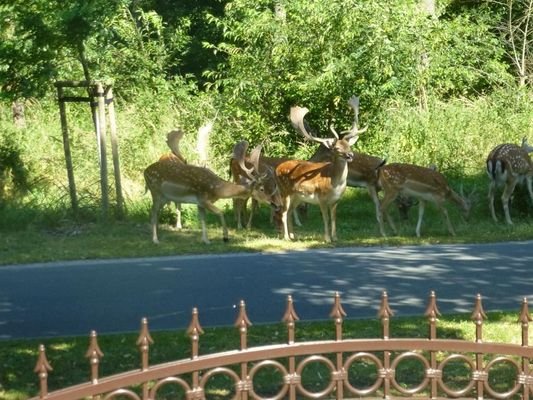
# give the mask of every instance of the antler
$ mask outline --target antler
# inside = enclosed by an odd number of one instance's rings
[[[348,105],[353,109],[354,113],[354,120],[350,129],[341,132],[340,135],[347,140],[356,137],[360,134],[364,132],[368,129],[368,126],[362,129],[358,129],[359,100],[359,97],[354,95],[348,101]],[[330,129],[334,135],[339,136],[332,125]]]
[[[167,144],[171,150],[174,155],[175,155],[183,161],[185,160],[180,151],[179,146],[180,142],[183,137],[185,133],[179,128],[169,132],[167,135]]]
[[[335,139],[327,139],[319,138],[313,135],[306,129],[306,125],[304,121],[304,117],[309,111],[306,107],[292,106],[290,112],[290,116],[291,122],[294,128],[298,131],[306,138],[309,140],[317,142],[322,144],[329,148],[332,146]]]
[[[235,144],[233,151],[233,157],[238,163],[242,171],[246,174],[248,178],[252,180],[254,179],[253,174],[255,166],[251,169],[245,166],[245,158],[247,150],[249,145],[247,141],[243,140]],[[259,156],[257,154],[257,159]]]

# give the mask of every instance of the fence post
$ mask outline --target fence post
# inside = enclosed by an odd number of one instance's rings
[[[527,298],[523,298],[522,306],[518,321],[521,323],[522,329],[522,347],[529,347],[529,341],[528,337],[529,333],[529,323],[533,320],[529,312],[528,307],[528,303]],[[530,375],[530,359],[527,357],[522,357],[522,374],[520,380],[523,385],[523,399],[528,400],[530,397],[531,384],[533,379]]]
[[[484,397],[484,385],[488,378],[488,373],[484,370],[483,361],[483,353],[476,353],[476,370],[473,374],[473,378],[476,382],[476,387],[477,397],[481,399]],[[482,332],[483,322],[487,317],[483,309],[481,295],[477,294],[475,302],[475,306],[471,318],[474,322],[476,326],[476,336],[475,343],[482,343]]]
[[[330,313],[330,317],[334,319],[335,324],[336,328],[335,341],[342,341],[343,332],[342,331],[343,318],[347,315],[342,306],[340,300],[340,295],[337,291],[335,294],[333,307]],[[336,399],[343,399],[343,390],[344,380],[346,376],[346,372],[343,365],[343,353],[336,353],[336,371],[334,374],[333,378],[336,382],[336,388],[337,386],[336,395]]]
[[[142,371],[148,370],[149,366],[149,348],[154,342],[149,332],[147,318],[142,318],[141,323],[140,333],[138,338],[136,344],[139,348],[141,355],[141,367]],[[143,398],[144,400],[148,399],[148,394],[149,390],[148,386],[148,382],[144,382],[142,386],[143,386]]]
[[[247,350],[247,333],[248,329],[252,324],[247,315],[246,310],[245,304],[244,300],[240,300],[239,313],[235,322],[234,326],[239,329],[240,337],[240,350]],[[240,394],[240,398],[243,400],[247,400],[250,387],[253,383],[249,380],[248,373],[248,366],[246,362],[242,362],[241,365],[241,381],[237,389]]]
[[[48,372],[53,370],[47,359],[45,351],[45,346],[41,344],[39,347],[39,354],[37,362],[33,371],[38,374],[39,379],[40,383],[40,399],[45,399],[48,394],[48,384],[47,380],[48,376]]]
[[[98,371],[100,360],[104,355],[100,349],[97,340],[97,333],[93,330],[90,334],[90,342],[89,347],[85,355],[85,357],[89,359],[91,370],[91,382],[94,384],[98,383],[98,377],[99,373]]]
[[[198,310],[195,306],[192,311],[192,316],[191,321],[187,330],[187,333],[191,339],[191,358],[194,359],[198,357],[199,353],[199,336],[204,333],[204,332],[200,325],[198,315]],[[188,399],[196,399],[194,400],[202,399],[205,397],[203,393],[201,393],[201,389],[199,386],[199,372],[195,370],[192,374],[192,388],[191,392],[187,394]]]
[[[293,300],[291,295],[288,295],[287,300],[287,304],[285,312],[282,321],[286,324],[287,328],[288,341],[286,342],[290,345],[295,343],[295,321],[300,320],[294,308]],[[289,365],[289,375],[288,379],[289,385],[289,400],[296,400],[296,384],[300,381],[300,377],[296,375],[296,370],[295,357],[291,356],[288,361]]]
[[[390,319],[394,314],[389,305],[387,292],[383,290],[380,308],[378,312],[378,318],[381,319],[383,331],[382,332],[382,338],[387,341],[390,337]],[[386,400],[390,398],[390,392],[391,380],[393,376],[393,372],[391,369],[391,362],[390,364],[391,352],[389,351],[384,351],[383,356],[383,370],[379,372],[379,376],[383,378],[383,396]]]
[[[436,328],[437,321],[437,317],[441,315],[437,307],[436,300],[436,296],[434,291],[430,291],[429,303],[426,310],[424,315],[428,318],[429,330],[429,340],[433,340],[437,339]],[[441,371],[437,371],[437,367],[436,352],[431,350],[430,355],[430,369],[427,374],[431,381],[431,398],[436,400],[438,392],[438,380],[441,376]]]

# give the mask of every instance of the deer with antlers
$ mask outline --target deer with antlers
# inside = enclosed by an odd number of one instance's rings
[[[260,172],[265,174],[264,187],[265,185],[265,191],[280,198],[277,177],[275,172],[276,166],[290,159],[287,157],[267,157],[262,155],[259,159],[259,168]],[[245,216],[247,203],[248,199],[234,199],[233,205],[237,223],[237,229],[243,229],[243,220]],[[236,158],[231,158],[230,163],[230,173],[235,183],[240,183],[244,182],[248,179],[246,174],[241,168],[241,163]],[[251,229],[253,217],[254,213],[258,206],[258,201],[252,198],[252,203],[248,215],[246,226],[247,229]],[[299,210],[295,209],[293,213],[295,223],[298,227],[302,225],[299,214]],[[280,221],[273,209],[271,215],[271,221],[280,227]],[[248,158],[245,164],[248,168],[251,164]]]
[[[529,146],[526,138],[523,137],[521,146],[509,143],[500,144],[493,149],[488,156],[486,163],[487,173],[490,179],[489,192],[489,206],[494,221],[498,222],[494,206],[494,198],[496,190],[500,185],[504,187],[501,199],[507,224],[512,225],[513,223],[510,216],[509,203],[511,197],[517,184],[525,180],[531,201],[533,202],[533,191],[532,187],[533,169],[533,164],[531,159],[529,153],[533,152],[533,147]]]
[[[334,137],[326,139],[316,137],[309,132],[303,119],[309,110],[298,106],[291,108],[290,117],[292,123],[296,130],[309,140],[323,144],[332,154],[331,161],[318,162],[294,160],[290,160],[283,162],[276,167],[276,173],[282,199],[282,210],[281,219],[283,226],[283,239],[290,240],[294,238],[292,219],[287,217],[298,204],[303,203],[318,204],[322,214],[324,229],[324,238],[326,242],[337,241],[336,224],[336,208],[339,201],[346,188],[348,169],[348,164],[354,157],[351,147],[357,142],[360,134],[367,129],[358,130],[358,121],[359,97],[353,96],[348,103],[353,109],[355,116],[351,129],[341,133],[342,139],[332,126],[331,131]]]
[[[145,169],[144,175],[147,186],[151,193],[153,202],[150,217],[152,232],[152,239],[155,244],[159,243],[157,232],[158,213],[161,207],[171,201],[180,203],[197,204],[199,217],[202,229],[202,239],[205,244],[209,243],[205,220],[206,209],[219,216],[222,227],[224,241],[228,241],[228,231],[223,212],[213,204],[218,200],[224,198],[247,197],[252,196],[260,201],[271,203],[275,207],[280,207],[275,198],[266,194],[262,182],[263,178],[258,172],[258,161],[261,150],[260,145],[252,151],[250,158],[254,167],[248,168],[243,164],[248,146],[246,140],[236,144],[234,148],[234,157],[241,162],[243,171],[247,172],[250,182],[246,184],[237,184],[226,181],[207,168],[178,163],[171,159],[160,160]]]
[[[396,163],[392,163],[383,166],[378,169],[378,184],[382,189],[384,194],[381,203],[378,219],[381,235],[386,237],[383,221],[384,213],[392,230],[397,233],[395,225],[388,212],[388,207],[399,195],[403,195],[416,198],[419,204],[419,211],[418,220],[416,228],[416,236],[420,237],[421,226],[425,209],[426,202],[433,202],[443,214],[448,230],[451,235],[455,236],[455,232],[449,218],[448,212],[445,206],[447,200],[453,202],[462,211],[465,218],[468,218],[471,206],[470,201],[463,194],[459,195],[450,187],[445,177],[433,167],[423,167],[411,164]]]

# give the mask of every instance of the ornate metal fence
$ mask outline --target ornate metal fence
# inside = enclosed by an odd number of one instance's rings
[[[90,382],[48,393],[47,384],[48,374],[52,369],[47,360],[44,346],[40,346],[40,352],[35,369],[40,381],[40,396],[35,398],[55,400],[89,398],[142,400],[165,398],[163,387],[176,386],[187,400],[199,400],[224,397],[209,391],[209,382],[223,375],[231,388],[230,395],[225,397],[234,399],[269,399],[332,398],[341,399],[359,397],[402,398],[460,398],[483,399],[488,398],[505,399],[516,398],[529,399],[533,386],[533,377],[530,362],[533,358],[533,349],[528,343],[530,315],[526,298],[523,302],[518,320],[521,325],[521,345],[483,342],[483,323],[486,316],[482,306],[481,296],[477,294],[472,319],[475,325],[475,341],[437,338],[437,319],[439,315],[435,293],[431,292],[426,312],[429,333],[427,338],[392,338],[390,332],[390,319],[393,314],[389,306],[387,293],[383,292],[378,316],[382,325],[382,337],[371,339],[343,339],[343,323],[345,315],[337,292],[330,315],[335,325],[335,337],[331,340],[297,342],[295,338],[297,316],[291,296],[288,297],[286,310],[282,320],[286,324],[287,339],[285,343],[248,348],[248,328],[251,324],[242,300],[235,324],[240,334],[240,348],[232,351],[203,355],[199,354],[199,341],[202,333],[197,310],[193,309],[191,321],[187,331],[191,341],[191,358],[150,366],[149,351],[153,341],[149,332],[147,319],[143,319],[137,343],[140,351],[140,368],[104,378],[99,378],[99,365],[102,355],[95,331],[91,333],[87,355],[90,365]],[[503,393],[490,385],[489,374],[503,364],[512,371],[509,386]],[[257,378],[266,369],[273,370],[279,381],[275,392],[265,395],[258,389]],[[317,391],[306,382],[306,371],[312,364],[326,370],[321,387]],[[413,385],[401,381],[399,370],[417,366],[423,371],[418,375],[419,381]],[[459,387],[452,383],[455,377],[447,377],[450,365],[459,363],[464,370]],[[357,384],[361,374],[367,376],[366,384]],[[371,372],[360,372],[370,368]]]

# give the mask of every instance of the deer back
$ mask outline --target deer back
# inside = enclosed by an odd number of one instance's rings
[[[510,143],[501,144],[495,147],[489,154],[486,162],[487,172],[490,178],[494,180],[505,180],[507,175],[510,174],[517,176],[524,176],[533,173],[533,166],[528,149],[527,142],[523,142],[522,146]]]

